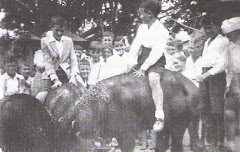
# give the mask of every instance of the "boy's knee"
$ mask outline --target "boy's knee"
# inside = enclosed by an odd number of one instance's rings
[[[160,85],[160,78],[161,78],[160,74],[153,72],[148,74],[150,86],[159,85]]]
[[[44,102],[48,94],[48,92],[46,91],[42,91],[44,92],[39,92],[36,96],[37,99],[43,104],[44,104]]]

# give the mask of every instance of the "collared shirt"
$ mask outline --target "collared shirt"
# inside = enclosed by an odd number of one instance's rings
[[[227,57],[227,48],[229,44],[229,42],[227,38],[219,34],[209,45],[210,37],[205,43],[201,61],[202,67],[214,67],[208,71],[211,75],[215,75],[224,71]]]
[[[53,33],[48,33],[48,37],[49,35],[52,39],[52,41],[55,41],[58,51],[60,59],[63,53],[63,40],[65,40],[65,36],[62,36],[60,40],[61,41],[56,40],[53,35]]]
[[[88,85],[88,81],[83,79],[80,74],[77,74],[76,77],[77,82],[84,86],[86,89]]]
[[[162,56],[165,49],[166,45],[169,35],[168,30],[161,24],[159,20],[156,20],[151,26],[149,29],[147,24],[143,24],[139,26],[136,37],[135,38],[130,49],[130,52],[133,59],[129,62],[135,62],[136,65],[137,61],[137,56],[140,55],[141,46],[147,47],[152,49],[148,57],[142,65],[141,68],[144,70],[146,70],[157,62],[161,57]]]
[[[43,54],[42,50],[39,50],[35,52],[33,61],[34,65],[35,65],[39,68],[44,68],[44,61]]]
[[[166,63],[165,68],[166,69],[173,71],[174,68],[172,64],[173,57],[174,56],[170,54],[165,51],[164,54],[166,59]]]
[[[227,73],[240,73],[240,65],[239,67],[240,63],[240,46],[236,44],[232,43],[230,43],[227,53],[228,57],[227,61],[227,65],[226,70],[227,68]]]
[[[125,60],[117,54],[115,54],[113,55],[108,58],[107,57],[106,63],[105,61],[102,65],[102,68],[100,72],[99,82],[100,81],[114,76],[119,75],[126,72],[127,70],[127,66],[126,62],[124,62]]]
[[[5,98],[3,97],[8,96],[19,93],[23,93],[25,89],[25,85],[22,82],[24,81],[24,77],[23,76],[16,73],[15,77],[13,78],[12,78],[6,73],[4,73],[4,74],[0,76],[0,99]]]
[[[181,73],[188,78],[198,87],[199,87],[199,83],[195,80],[197,76],[201,75],[202,73],[201,58],[200,56],[195,62],[194,62],[191,56],[189,56],[186,60],[185,68],[183,72]]]
[[[34,78],[30,76],[26,79],[28,80],[25,80],[26,82],[30,87],[25,87],[24,92],[23,93],[27,94],[31,94],[31,88],[33,84]]]
[[[62,44],[59,49],[57,40],[54,38],[52,33],[51,31],[46,34],[46,36],[41,41],[41,48],[43,52],[43,56],[45,64],[45,70],[43,73],[43,79],[49,79],[49,76],[52,81],[57,78],[57,76],[55,70],[60,66],[66,73],[69,79],[70,78],[76,76],[79,72],[78,68],[77,59],[74,49],[72,39],[66,36],[62,36],[60,41]],[[61,49],[62,46],[66,50]]]
[[[94,85],[99,81],[100,73],[100,72],[102,68],[102,64],[104,64],[104,63],[101,59],[99,62],[92,64],[91,65],[91,71],[88,78],[88,84],[90,85]]]
[[[231,83],[232,78],[236,73],[240,73],[240,65],[239,67],[240,59],[240,46],[236,44],[232,43],[231,42],[228,48],[227,55],[227,56],[226,75],[227,73],[226,79],[227,77],[227,85],[228,87]]]

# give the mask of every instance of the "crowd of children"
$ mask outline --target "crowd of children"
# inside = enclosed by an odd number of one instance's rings
[[[81,85],[87,88],[91,85],[93,85],[100,81],[132,70],[129,66],[130,60],[129,45],[125,37],[116,37],[110,32],[105,32],[101,40],[90,42],[89,47],[85,50],[79,46],[74,47],[75,52],[69,52],[72,51],[73,44],[71,39],[63,36],[64,30],[62,27],[56,24],[57,25],[53,25],[53,33],[60,34],[59,40],[54,40],[55,37],[47,36],[42,40],[42,49],[35,52],[34,61],[34,69],[28,62],[22,62],[18,63],[13,57],[5,59],[4,72],[0,77],[0,99],[13,94],[20,93],[30,94],[37,97],[45,95],[38,94],[40,90],[47,86],[52,86],[51,80],[56,87],[61,85],[65,80],[61,79],[61,74],[66,80],[66,82],[72,82],[77,85]],[[201,96],[206,103],[215,106],[207,106],[211,109],[208,111],[212,117],[212,122],[216,121],[218,123],[212,124],[217,126],[218,135],[210,136],[218,139],[209,138],[208,142],[216,144],[216,140],[222,144],[225,136],[218,131],[224,130],[223,126],[224,98],[225,87],[229,85],[226,80],[225,68],[227,55],[227,49],[234,45],[233,44],[229,46],[229,39],[234,42],[231,37],[228,39],[221,33],[219,24],[214,23],[210,20],[206,19],[203,23],[203,27],[205,30],[207,36],[202,36],[192,40],[189,42],[187,52],[183,50],[183,42],[175,38],[171,38],[167,43],[164,54],[166,61],[165,69],[180,72],[194,83],[200,90]],[[57,54],[48,41],[52,42],[56,42],[56,49],[62,50],[64,47],[66,50],[65,44],[71,49],[68,53],[71,55],[65,56],[66,52],[58,52],[60,56],[61,60],[54,56]],[[67,63],[69,58],[72,63],[70,64],[72,74],[65,76],[69,67],[64,68],[65,63]],[[231,63],[236,66],[238,58],[235,59],[233,54],[233,59],[228,65]],[[44,71],[50,80],[42,81],[43,79]],[[32,72],[33,68],[35,72],[33,76]],[[76,82],[72,81],[76,78]],[[237,50],[235,53],[238,54]]]

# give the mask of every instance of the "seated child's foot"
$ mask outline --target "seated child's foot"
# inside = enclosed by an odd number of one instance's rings
[[[153,131],[158,132],[162,131],[164,127],[164,120],[160,118],[157,118],[153,126]]]

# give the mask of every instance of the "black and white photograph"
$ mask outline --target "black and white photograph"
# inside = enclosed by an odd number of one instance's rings
[[[240,152],[240,0],[0,0],[0,152]]]

